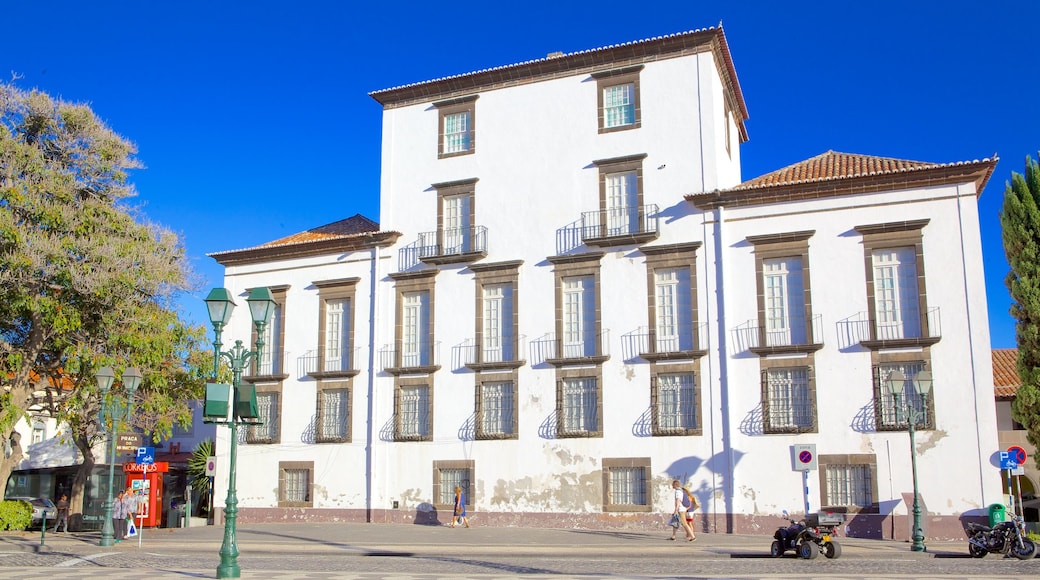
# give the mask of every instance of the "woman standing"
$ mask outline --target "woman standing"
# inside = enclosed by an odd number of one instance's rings
[[[456,486],[454,489],[455,497],[453,515],[451,526],[454,528],[457,521],[463,523],[467,529],[470,527],[467,516],[466,507],[466,501],[465,496],[462,492],[460,487]]]

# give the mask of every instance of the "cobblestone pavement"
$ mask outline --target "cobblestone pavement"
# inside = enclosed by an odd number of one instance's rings
[[[771,536],[701,534],[696,543],[666,541],[663,532],[572,530],[544,530],[525,528],[476,528],[464,530],[396,524],[265,524],[238,527],[241,578],[282,580],[414,578],[427,580],[453,578],[498,579],[536,576],[542,578],[679,578],[688,579],[763,578],[836,579],[889,578],[924,578],[967,579],[1040,577],[1040,559],[1023,561],[991,555],[983,559],[967,558],[965,542],[932,542],[927,554],[910,552],[905,542],[840,538],[844,554],[838,559],[802,560],[791,555],[777,560],[767,556]],[[129,540],[112,547],[99,547],[97,534],[48,535],[42,547],[37,534],[0,534],[0,578],[36,579],[67,578],[76,579],[215,578],[223,529],[210,527],[187,530],[147,530],[142,544]]]

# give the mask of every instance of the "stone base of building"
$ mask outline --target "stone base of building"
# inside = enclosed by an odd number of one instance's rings
[[[442,525],[450,523],[451,510],[385,509],[366,510],[326,508],[267,508],[239,507],[238,523],[333,523],[338,522],[403,524],[408,525]],[[471,510],[468,515],[472,524],[477,526],[617,530],[666,530],[669,514],[647,513],[633,514],[597,513],[480,512]],[[909,541],[912,534],[912,517],[903,515],[849,514],[838,530],[839,535],[847,537]],[[708,533],[771,534],[786,521],[777,516],[710,513],[698,513],[694,521],[695,531]],[[965,515],[923,515],[922,527],[927,540],[959,540],[967,538],[964,529],[969,521],[987,524],[987,516]],[[223,525],[223,510],[217,508],[215,525]]]

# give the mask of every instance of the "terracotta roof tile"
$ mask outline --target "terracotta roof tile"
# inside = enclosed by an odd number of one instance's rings
[[[374,232],[379,230],[379,224],[359,214],[355,216],[314,228],[263,244],[257,247],[270,247],[315,241],[347,237],[368,232]]]
[[[833,180],[906,172],[941,167],[945,164],[922,162],[864,155],[836,152],[832,150],[819,155],[736,185],[732,190],[741,190]]]
[[[994,393],[997,398],[1009,399],[1014,397],[1021,382],[1019,378],[1016,366],[1017,356],[1017,349],[992,349],[992,358]]]

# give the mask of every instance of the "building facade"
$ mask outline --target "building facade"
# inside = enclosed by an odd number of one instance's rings
[[[661,511],[671,511],[670,481],[680,478],[700,497],[697,528],[719,532],[749,532],[774,527],[782,510],[843,510],[852,536],[907,538],[913,486],[906,409],[919,415],[915,456],[928,537],[962,537],[961,518],[981,515],[1000,494],[1000,475],[988,467],[997,444],[977,202],[997,160],[936,164],[831,152],[742,183],[738,146],[747,139],[747,112],[724,33],[715,27],[372,92],[383,108],[380,224],[357,216],[259,247],[214,254],[234,296],[259,286],[271,287],[280,306],[264,342],[273,346],[252,375],[264,424],[241,435],[238,492],[242,520],[335,519],[432,523],[449,521],[454,487],[462,488],[478,523],[623,528],[663,525]],[[248,315],[241,309],[225,336],[251,337]],[[935,380],[929,397],[911,390],[926,370]],[[794,456],[795,448],[812,452],[808,464]],[[887,390],[899,371],[899,398]]]

